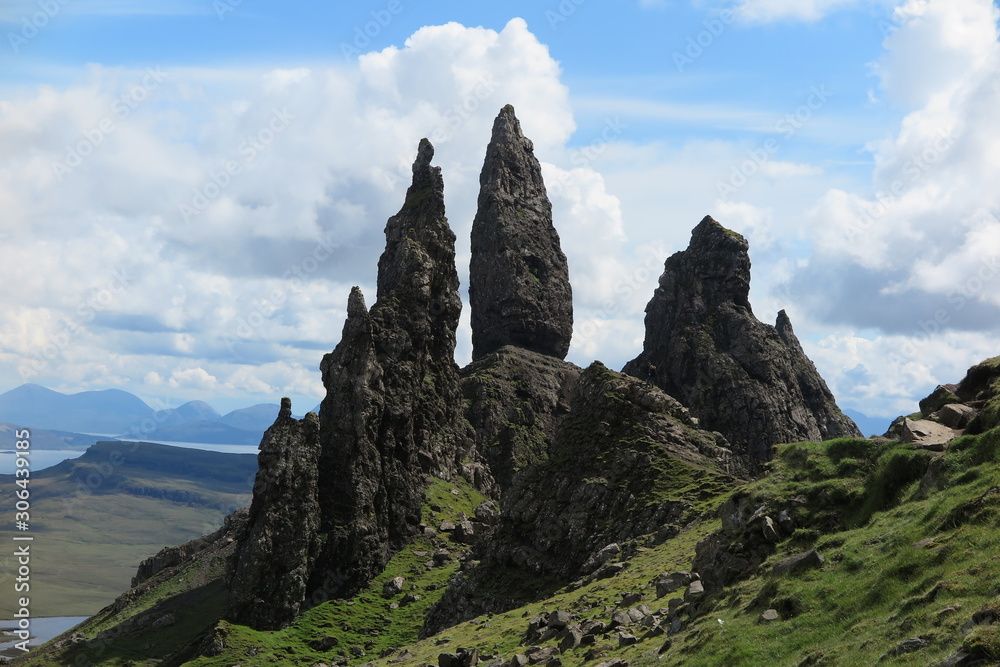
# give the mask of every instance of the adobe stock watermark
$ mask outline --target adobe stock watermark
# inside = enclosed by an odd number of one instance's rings
[[[399,15],[404,11],[405,7],[403,0],[389,0],[383,8],[369,11],[371,19],[363,24],[355,26],[351,42],[340,42],[340,49],[344,58],[350,60],[361,55],[372,43],[393,21]]]
[[[649,280],[661,276],[668,252],[661,240],[643,246],[642,255],[639,262],[630,273],[616,281],[613,288],[615,296],[604,301],[593,315],[574,328],[573,337],[580,342],[591,340],[598,332],[602,323],[611,319],[622,312],[623,304],[631,303],[638,290],[649,290]]]
[[[234,12],[243,2],[243,0],[213,0],[213,9],[215,12],[217,17],[220,21],[224,21],[227,14]]]
[[[732,166],[729,179],[717,181],[716,187],[720,197],[727,198],[746,185],[780,150],[782,143],[800,131],[829,100],[835,94],[824,85],[812,86],[806,101],[793,111],[786,114],[775,123],[774,130],[780,137],[770,137],[760,146],[748,150],[746,159]]]
[[[629,126],[618,116],[612,118],[606,118],[604,125],[599,134],[587,144],[574,150],[570,156],[570,164],[576,168],[587,168],[605,154],[610,144],[620,139]],[[572,174],[568,171],[560,171],[555,180],[546,186],[550,196],[562,194],[565,188],[569,186]]]
[[[52,161],[53,172],[60,182],[69,174],[82,164],[87,157],[94,153],[117,128],[116,122],[124,122],[160,85],[169,75],[157,67],[147,68],[146,73],[140,82],[112,102],[111,107],[113,116],[106,116],[99,121],[96,126],[83,132],[83,139],[75,144],[66,146],[63,161]]]
[[[253,306],[236,320],[230,331],[225,335],[224,340],[230,352],[234,357],[238,357],[237,344],[248,342],[254,338],[256,331],[286,304],[290,291],[301,291],[304,285],[332,255],[338,245],[335,241],[334,232],[328,232],[326,236],[319,240],[311,251],[281,276],[287,285],[275,288],[257,298]]]
[[[686,67],[692,64],[709,50],[724,33],[729,26],[736,22],[739,10],[747,6],[751,0],[740,0],[734,7],[721,10],[716,17],[703,20],[701,25],[705,28],[696,34],[687,37],[685,48],[681,51],[674,51],[671,56],[678,73],[683,73]]]
[[[19,53],[22,47],[26,45],[33,39],[49,24],[51,20],[58,16],[64,7],[69,4],[70,0],[38,0],[36,4],[39,9],[31,14],[22,16],[20,23],[21,28],[19,32],[8,32],[7,37],[11,48],[15,54]]]
[[[907,20],[920,17],[922,14],[916,12],[910,9],[909,5],[903,5],[894,8],[890,19],[881,18],[877,21],[877,25],[881,33],[883,38],[885,38],[900,29]]]
[[[929,168],[945,155],[955,144],[958,138],[952,131],[939,130],[936,135],[917,156],[909,159],[902,167],[903,178],[894,179],[887,190],[879,190],[875,196],[875,204],[864,207],[863,214],[856,219],[852,225],[844,229],[845,236],[850,243],[855,241],[886,215],[891,207],[906,193],[920,182]]]
[[[443,113],[442,121],[427,135],[430,141],[436,145],[448,140],[481,108],[483,104],[492,98],[500,85],[491,72],[480,78],[473,89]],[[401,183],[409,183],[412,178],[412,163],[408,163],[404,160],[400,160],[396,165],[395,171],[385,173],[386,184],[390,188],[394,188]]]
[[[45,370],[54,361],[59,359],[75,338],[85,331],[88,325],[94,321],[98,314],[106,310],[113,304],[117,297],[127,290],[131,284],[131,278],[124,268],[114,271],[103,287],[80,302],[75,310],[72,318],[66,322],[61,330],[48,336],[48,342],[36,353],[34,357],[24,361],[19,365],[18,372],[22,380],[35,377]]]
[[[546,10],[545,17],[551,29],[555,30],[563,23],[564,23],[588,0],[562,0],[555,8]]]
[[[261,152],[268,148],[278,135],[286,130],[295,116],[284,109],[274,109],[268,123],[256,133],[248,136],[237,147],[238,156],[227,160],[218,171],[214,170],[210,171],[207,181],[195,188],[191,200],[187,203],[181,203],[178,208],[181,217],[188,223],[207,209],[211,203],[221,195],[243,171],[245,167],[253,162]]]

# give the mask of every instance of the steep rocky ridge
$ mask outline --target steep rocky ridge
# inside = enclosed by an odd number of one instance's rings
[[[455,260],[455,236],[446,222],[441,169],[430,165],[434,147],[424,138],[413,166],[413,180],[401,210],[386,223],[386,248],[379,261],[377,301],[368,311],[359,289],[352,290],[341,343],[320,364],[327,393],[321,408],[319,487],[322,547],[309,584],[310,594],[319,599],[351,595],[381,571],[391,556],[420,531],[422,497],[430,475],[448,479],[463,472],[485,487],[491,480],[472,461],[474,441],[472,430],[464,416],[458,368],[454,361],[455,335],[462,306]]]
[[[597,569],[584,567],[602,548],[646,535],[667,539],[700,514],[696,497],[709,498],[738,482],[726,472],[739,472],[723,437],[697,429],[686,410],[674,399],[644,382],[610,370],[597,361],[582,373],[573,389],[568,414],[558,424],[546,458],[517,472],[494,533],[482,538],[474,552],[481,564],[458,575],[441,603],[429,614],[425,632],[432,633],[482,613],[503,611],[537,598],[550,587],[559,587]]]
[[[571,392],[582,370],[575,365],[549,356],[512,346],[505,346],[474,362],[462,370],[462,388],[466,403],[466,416],[476,431],[476,447],[489,467],[502,493],[510,488],[518,471],[547,459],[550,443],[562,418],[569,413]]]
[[[422,141],[403,208],[388,221],[374,307],[353,288],[341,341],[320,365],[327,392],[319,418],[293,419],[287,402],[263,442],[253,507],[236,543],[219,549],[183,548],[146,565],[137,581],[145,593],[124,604],[139,626],[118,613],[86,626],[87,637],[124,623],[126,643],[113,647],[119,663],[144,657],[133,646],[150,640],[158,624],[179,629],[183,622],[171,590],[196,563],[214,563],[216,575],[199,594],[217,620],[227,599],[229,620],[198,622],[163,666],[192,660],[194,665],[297,663],[352,664],[543,664],[766,664],[760,646],[783,656],[775,664],[838,664],[836,651],[847,635],[884,632],[896,645],[882,653],[955,647],[959,615],[983,619],[984,594],[968,593],[961,577],[992,582],[1000,564],[977,563],[950,580],[936,569],[991,542],[976,539],[998,516],[996,416],[999,372],[994,359],[940,395],[925,419],[985,434],[955,438],[941,453],[891,439],[849,439],[779,445],[774,444],[854,432],[800,346],[784,311],[773,328],[756,320],[748,302],[750,265],[746,240],[707,217],[695,230],[689,250],[669,258],[648,310],[645,352],[620,374],[595,362],[584,370],[562,360],[572,322],[571,311],[540,313],[546,297],[565,305],[570,293],[560,283],[508,305],[506,315],[472,321],[481,336],[473,364],[460,371],[453,360],[460,307],[453,236],[445,220],[441,171],[430,166],[433,148]],[[539,169],[510,109],[498,117],[482,178],[480,229],[517,229],[518,211],[531,213],[531,229],[552,226]],[[968,608],[877,623],[856,616],[870,590],[896,579],[901,588],[866,599],[870,608],[905,590],[898,614],[950,594]],[[483,243],[514,287],[543,284],[537,266],[516,255],[515,234]],[[540,235],[549,245],[530,250],[559,270],[558,236]],[[478,298],[502,300],[505,285],[488,278]],[[898,558],[885,573],[872,565],[882,552]],[[234,552],[226,579],[216,566],[223,552]],[[941,579],[939,592],[923,591],[930,572]],[[801,637],[829,653],[798,651]],[[962,547],[930,553],[939,538]],[[422,624],[424,636],[448,628],[428,642],[413,643]],[[153,615],[135,607],[158,598]],[[749,484],[744,479],[770,470],[771,474]]]
[[[750,266],[747,240],[707,216],[693,231],[689,248],[668,258],[658,286],[646,309],[646,334],[642,353],[623,368],[625,373],[649,379],[692,411],[705,429],[721,431],[739,454],[757,471],[770,456],[771,446],[777,443],[861,435],[855,424],[839,410],[832,394],[800,346],[786,312],[779,312],[775,327],[756,320],[749,302]]]
[[[480,178],[481,188],[471,234],[470,301],[474,361],[508,344],[563,359],[568,351],[572,334],[572,295],[566,258],[560,247],[559,237],[552,222],[552,211],[532,142],[524,136],[512,106],[506,105],[496,119]]]

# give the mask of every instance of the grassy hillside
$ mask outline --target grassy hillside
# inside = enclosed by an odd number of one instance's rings
[[[37,616],[92,615],[129,587],[139,562],[167,546],[177,545],[216,530],[233,509],[249,505],[256,464],[254,455],[225,454],[143,443],[102,442],[92,447],[82,456],[34,474],[31,479],[32,591],[32,612]],[[13,508],[13,476],[0,476],[0,505]],[[0,617],[11,618],[14,600],[6,595],[0,598]],[[12,573],[14,564],[8,555],[0,556],[0,570]],[[12,534],[5,524],[0,539],[10,544]]]
[[[480,617],[422,641],[415,641],[423,615],[461,563],[465,548],[442,537],[438,543],[418,541],[392,559],[387,571],[355,598],[319,604],[287,629],[269,634],[211,620],[222,602],[217,582],[189,590],[183,571],[169,576],[149,598],[168,599],[171,591],[186,590],[195,602],[163,642],[178,647],[203,630],[198,649],[161,663],[147,650],[152,634],[106,643],[86,660],[103,665],[190,664],[209,667],[243,664],[308,665],[323,663],[437,664],[439,654],[477,648],[480,658],[530,653],[532,646],[556,647],[566,633],[546,639],[526,637],[531,620],[559,609],[570,613],[574,622],[600,621],[611,625],[617,611],[647,607],[649,619],[596,634],[559,655],[563,665],[586,665],[619,658],[633,665],[928,665],[965,653],[969,664],[994,664],[1000,656],[1000,512],[1000,427],[957,439],[943,455],[888,441],[847,439],[779,446],[767,477],[704,502],[705,514],[663,545],[644,537],[624,547],[628,565],[614,577],[574,583],[548,598],[505,613]],[[699,542],[723,532],[716,507],[757,507],[770,516],[788,510],[781,537],[767,544],[764,563],[696,604],[684,604],[684,587],[657,599],[655,582],[660,574],[692,569]],[[479,500],[469,488],[436,482],[429,494],[440,511],[426,517],[434,522],[469,511]],[[815,548],[825,559],[819,567],[782,575],[771,574],[773,566],[783,558]],[[72,664],[82,648],[38,654],[22,665]],[[100,616],[81,629],[88,638],[120,621]],[[386,598],[382,586],[397,574],[406,578],[403,590]],[[440,568],[426,565],[443,543],[449,554]],[[742,526],[739,540],[753,541],[754,522]],[[764,624],[761,615],[773,609],[778,619]],[[669,609],[682,608],[672,631]]]

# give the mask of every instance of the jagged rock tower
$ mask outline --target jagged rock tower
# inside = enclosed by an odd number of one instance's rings
[[[505,345],[512,345],[561,359],[567,355],[572,335],[572,297],[566,258],[560,247],[559,237],[552,223],[552,211],[532,142],[523,135],[512,105],[506,105],[495,120],[480,180],[481,188],[471,236],[470,297],[473,349],[473,360],[477,360]]]
[[[429,141],[423,139],[412,169],[413,180],[401,210],[386,223],[386,248],[379,261],[376,304],[368,312],[359,289],[352,290],[342,341],[320,364],[327,393],[321,408],[319,487],[324,545],[310,581],[311,592],[319,597],[336,597],[353,594],[382,570],[391,556],[419,531],[421,502],[430,475],[448,478],[458,474],[473,445],[472,429],[464,419],[458,368],[454,360],[457,328],[462,306],[455,260],[455,236],[446,222],[441,169],[430,165],[434,150]]]
[[[278,419],[264,434],[261,444],[251,506],[246,526],[239,537],[237,549],[226,586],[230,590],[229,617],[237,622],[261,629],[278,629],[290,623],[299,613],[317,551],[315,539],[319,525],[319,508],[317,494],[317,464],[320,450],[318,418],[311,413],[301,420],[293,419],[290,399],[283,398]]]
[[[487,492],[493,481],[475,459],[474,434],[464,415],[458,368],[454,361],[456,331],[462,307],[455,261],[455,238],[445,216],[441,170],[430,165],[435,150],[425,138],[420,143],[411,181],[402,209],[386,223],[386,248],[379,261],[377,301],[369,312],[360,289],[352,288],[341,342],[320,364],[327,393],[318,422],[313,414],[300,421],[291,418],[291,406],[283,402],[281,415],[264,438],[249,527],[240,538],[236,556],[228,571],[233,587],[227,617],[260,629],[274,629],[289,624],[300,611],[334,597],[351,596],[383,570],[389,559],[419,531],[423,495],[431,476],[451,479],[461,474]]]
[[[830,390],[800,346],[785,311],[779,313],[775,327],[760,322],[753,314],[748,298],[750,283],[750,263],[747,240],[707,216],[693,231],[689,248],[668,258],[658,286],[646,309],[644,351],[622,370],[636,377],[648,378],[691,410],[705,429],[720,431],[756,470],[770,457],[770,447],[776,443],[861,435],[856,425],[840,411]]]

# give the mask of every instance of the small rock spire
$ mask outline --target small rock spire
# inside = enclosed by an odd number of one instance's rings
[[[830,390],[802,349],[786,312],[779,313],[774,327],[758,321],[749,304],[750,264],[747,240],[707,216],[694,228],[689,247],[667,259],[659,284],[646,308],[644,352],[626,365],[624,371],[637,377],[649,377],[649,365],[656,367],[654,382],[692,411],[706,429],[722,432],[754,472],[760,471],[774,444],[802,440],[822,440],[843,436],[860,436],[857,426],[840,411]]]

